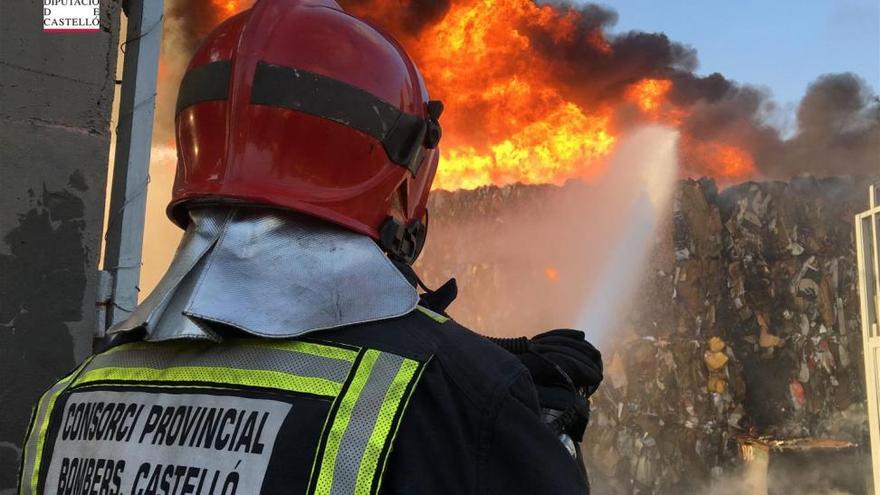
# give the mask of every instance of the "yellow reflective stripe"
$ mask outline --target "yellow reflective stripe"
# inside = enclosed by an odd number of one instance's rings
[[[353,409],[372,371],[374,365],[381,352],[372,349],[366,351],[345,394],[340,399],[340,404],[332,423],[331,429],[328,434],[325,450],[321,459],[319,472],[314,495],[330,495],[333,484],[336,460],[341,444],[342,439],[350,421]]]
[[[166,389],[172,389],[191,390],[194,388],[201,390],[209,390],[224,391],[228,392],[229,388],[221,384],[219,385],[200,384],[196,386],[189,384],[172,384],[138,383],[134,384],[128,383],[122,383],[118,384],[114,383],[114,387],[144,389],[150,389],[152,388],[165,390]],[[77,385],[76,392],[85,391],[89,391],[96,388],[104,387],[107,383],[89,383],[85,384]]]
[[[225,346],[207,346],[197,345],[168,347],[158,346],[142,349],[129,349],[106,355],[97,355],[86,371],[102,368],[136,368],[165,369],[181,367],[257,370],[271,371],[298,376],[321,378],[343,384],[349,375],[352,365],[350,361],[317,356],[306,353],[280,350],[272,348],[245,345]]]
[[[57,399],[67,388],[66,384],[71,381],[90,361],[91,357],[85,361],[71,373],[62,379],[54,385],[42,395],[35,414],[39,415],[45,400],[45,412],[39,426],[36,430],[31,432],[28,438],[35,433],[38,435],[33,454],[33,463],[31,468],[31,493],[36,494],[39,480],[39,476],[46,438],[51,416]],[[23,472],[21,476],[25,477],[28,473]],[[36,415],[35,422],[39,419]],[[49,394],[54,389],[54,393]],[[34,428],[38,427],[35,423]],[[21,491],[24,492],[24,486]]]
[[[51,400],[49,404],[44,404],[50,391],[48,390],[42,394],[40,399],[34,412],[34,424],[27,437],[37,434],[36,444],[32,453],[25,452],[23,455],[28,456],[33,456],[33,460],[30,466],[30,473],[23,472],[22,477],[30,475],[30,493],[36,494],[36,491],[39,478],[39,472],[45,435],[48,428],[48,419],[56,397],[65,388],[61,388],[51,395]],[[40,411],[45,407],[47,409],[39,426],[37,423],[39,419]],[[20,493],[26,493],[23,485]]]
[[[76,380],[76,385],[104,380],[149,381],[189,381],[223,383],[233,385],[275,388],[288,391],[336,397],[339,393],[343,384],[322,378],[301,376],[266,370],[251,370],[215,367],[175,367],[162,369],[146,368],[127,368],[107,367],[88,371]]]
[[[139,350],[169,350],[193,347],[199,345],[209,348],[213,346],[221,346],[230,347],[242,345],[256,347],[263,347],[292,352],[298,352],[328,358],[353,362],[357,355],[358,351],[342,347],[302,341],[286,340],[252,339],[233,339],[221,344],[210,342],[136,342],[120,345],[106,351],[101,355],[109,355],[120,351]]]
[[[250,339],[239,342],[239,344],[258,347],[264,347],[287,351],[298,352],[326,358],[337,359],[352,362],[356,359],[358,352],[356,350],[304,341],[280,341],[264,339]]]
[[[432,319],[441,324],[445,323],[445,322],[449,321],[449,318],[442,315],[431,310],[421,306],[415,307],[424,314],[428,316]]]
[[[355,495],[370,495],[373,481],[377,473],[381,455],[392,428],[396,416],[408,386],[414,377],[419,368],[419,363],[409,359],[405,359],[393,380],[391,385],[386,393],[372,432],[359,466],[355,490]]]
[[[429,358],[426,362],[421,364],[412,380],[413,383],[403,401],[402,405],[400,405],[401,413],[397,423],[393,426],[394,430],[390,434],[389,445],[392,446],[396,438],[404,414],[413,395],[413,393],[421,378],[431,358]],[[385,471],[390,455],[390,447],[385,456],[381,461],[382,465],[378,474],[379,478],[376,489],[376,493],[378,493],[384,476]]]

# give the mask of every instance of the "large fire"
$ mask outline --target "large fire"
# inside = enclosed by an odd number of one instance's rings
[[[447,189],[472,188],[487,184],[526,183],[558,183],[572,177],[589,178],[598,173],[602,160],[613,148],[615,138],[610,126],[612,108],[585,109],[566,97],[552,78],[552,66],[534,50],[530,49],[530,39],[520,31],[531,27],[553,25],[557,37],[568,36],[577,21],[573,11],[564,13],[548,5],[538,6],[530,0],[476,0],[453,7],[444,18],[416,40],[405,40],[412,56],[416,58],[433,95],[445,101],[447,110],[443,117],[445,136],[441,166],[434,187]],[[478,124],[471,111],[476,107],[482,110]]]
[[[561,83],[559,72],[569,70],[548,59],[529,33],[547,33],[549,43],[571,43],[585,22],[582,11],[551,4],[540,5],[531,0],[458,0],[417,34],[407,29],[409,21],[399,0],[350,0],[344,4],[357,15],[368,17],[394,32],[420,67],[433,98],[444,100],[442,159],[433,187],[444,189],[471,189],[488,184],[533,183],[561,183],[572,178],[591,180],[601,176],[623,130],[618,121],[618,110],[627,106],[635,110],[641,121],[678,127],[688,111],[669,102],[673,81],[660,77],[632,80],[618,97],[589,99]],[[699,167],[700,171],[737,180],[755,175],[755,166],[748,151],[725,144],[703,141],[681,148],[684,163],[691,159],[712,165]],[[590,28],[582,39],[606,63],[614,54],[614,48],[599,27]],[[250,6],[254,0],[209,0],[216,23]]]
[[[684,139],[681,144],[684,153],[693,161],[698,163],[700,168],[707,175],[719,178],[719,183],[736,182],[748,179],[756,175],[756,167],[753,159],[749,152],[742,148],[729,144],[714,141],[704,142],[691,139]]]
[[[665,79],[644,79],[632,85],[626,93],[626,98],[636,104],[643,112],[653,115],[657,115],[666,96],[672,87],[672,82]]]

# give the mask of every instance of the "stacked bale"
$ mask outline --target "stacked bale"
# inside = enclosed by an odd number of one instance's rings
[[[719,192],[711,179],[679,181],[668,216],[657,232],[632,304],[612,338],[605,341],[606,382],[593,399],[593,417],[584,445],[597,493],[691,493],[705,489],[738,466],[737,437],[764,435],[776,438],[831,437],[866,445],[862,361],[852,219],[863,207],[868,180],[802,177],[786,182],[745,183]],[[591,239],[592,256],[614,249],[613,242],[593,236],[583,226],[584,200],[597,191],[581,183],[562,186],[512,186],[436,194],[431,201],[431,243],[418,268],[432,285],[441,283],[447,274],[457,276],[464,296],[451,309],[452,315],[484,333],[510,335],[530,334],[574,320],[601,267],[583,266],[583,239]],[[557,277],[549,277],[546,267],[552,267]]]

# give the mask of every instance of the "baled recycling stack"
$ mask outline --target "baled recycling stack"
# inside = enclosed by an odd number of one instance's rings
[[[592,420],[584,447],[597,491],[610,494],[653,493],[659,494],[740,492],[744,474],[741,444],[758,441],[770,445],[770,494],[810,484],[810,494],[834,489],[844,493],[865,493],[869,463],[852,217],[864,207],[868,181],[849,178],[802,178],[784,182],[745,183],[719,192],[711,179],[679,181],[671,207],[657,230],[631,302],[610,334],[598,337],[605,357],[606,381],[594,397]],[[595,232],[614,232],[597,220],[584,220],[584,215],[602,214],[601,206],[588,204],[592,189],[577,182],[561,186],[513,186],[436,194],[431,206],[431,240],[420,269],[430,283],[440,283],[444,274],[457,276],[463,299],[451,308],[451,314],[481,332],[506,335],[533,334],[564,322],[575,322],[584,297],[600,277],[592,259],[605,259],[615,243],[595,238],[580,224],[590,224]],[[810,476],[784,473],[785,440],[823,438],[854,447],[835,450],[834,461],[811,464]]]

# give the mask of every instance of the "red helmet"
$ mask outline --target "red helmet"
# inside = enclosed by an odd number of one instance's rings
[[[188,221],[187,208],[197,204],[238,203],[286,208],[318,217],[374,238],[389,254],[412,263],[424,243],[426,204],[439,156],[441,102],[428,101],[426,86],[412,60],[394,39],[373,26],[346,13],[332,0],[260,0],[250,9],[227,20],[211,33],[192,58],[179,90],[175,120],[178,155],[177,171],[168,216],[183,228]]]

